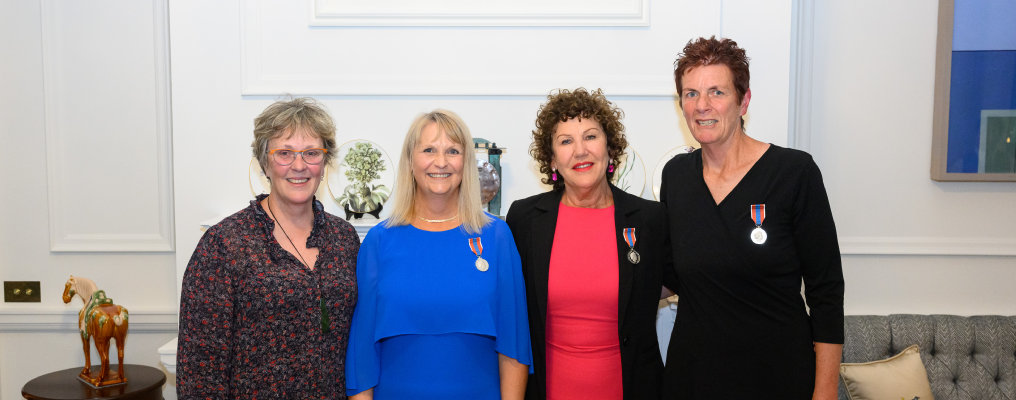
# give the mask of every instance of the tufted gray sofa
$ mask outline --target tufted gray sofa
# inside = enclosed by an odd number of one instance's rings
[[[936,400],[1016,400],[1016,317],[998,316],[981,316],[965,317],[946,315],[892,315],[888,316],[846,316],[845,321],[845,341],[842,362],[869,362],[888,358],[915,344],[919,345],[922,360],[928,373],[931,388]],[[841,381],[839,400],[847,400]]]

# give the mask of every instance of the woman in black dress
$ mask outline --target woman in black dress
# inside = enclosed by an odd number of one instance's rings
[[[701,38],[688,43],[676,63],[675,78],[683,114],[691,132],[703,149],[674,157],[664,168],[660,199],[668,209],[680,300],[666,365],[664,397],[682,399],[837,399],[838,368],[843,344],[843,302],[844,284],[834,223],[819,170],[809,154],[761,142],[745,135],[742,117],[747,111],[750,100],[748,58],[734,41]],[[800,293],[803,278],[807,307]]]

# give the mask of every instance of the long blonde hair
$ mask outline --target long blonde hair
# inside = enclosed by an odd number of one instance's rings
[[[409,225],[416,217],[415,207],[416,184],[413,172],[413,155],[425,127],[433,123],[438,124],[439,131],[444,132],[452,142],[464,147],[464,161],[458,201],[458,214],[464,230],[469,233],[480,233],[483,227],[493,220],[482,209],[478,170],[475,165],[475,150],[469,129],[459,116],[449,110],[437,109],[430,112],[418,115],[411,125],[405,138],[400,158],[394,193],[394,204],[391,215],[386,222],[387,227]]]

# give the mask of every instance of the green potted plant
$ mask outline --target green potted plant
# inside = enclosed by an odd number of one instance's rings
[[[386,170],[385,162],[380,151],[367,142],[357,142],[349,151],[343,159],[341,164],[344,169],[344,175],[351,183],[344,188],[342,196],[335,200],[345,209],[347,221],[352,216],[360,219],[364,213],[368,213],[378,218],[384,202],[390,197],[390,189],[382,184],[371,185],[371,182],[380,178],[380,173]]]

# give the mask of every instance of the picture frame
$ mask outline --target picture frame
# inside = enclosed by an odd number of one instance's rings
[[[620,162],[617,166],[613,177],[610,182],[622,190],[630,194],[641,197],[646,185],[646,171],[645,166],[641,157],[633,147],[629,146],[625,148]]]
[[[325,176],[325,185],[330,198],[347,213],[345,219],[350,220],[355,215],[356,220],[372,214],[375,219],[381,219],[378,214],[394,193],[396,166],[385,150],[377,143],[364,139],[353,139],[337,147],[335,160],[327,168]],[[369,180],[363,181],[351,178],[358,176]]]
[[[976,144],[972,144],[973,140],[967,140],[966,154],[976,154],[977,159],[964,159],[962,169],[958,165],[956,148],[951,156],[955,159],[950,160],[950,114],[951,110],[954,49],[954,26],[956,12],[955,0],[939,0],[938,25],[936,56],[933,126],[933,136],[931,158],[931,179],[944,182],[952,181],[975,182],[1016,182],[1016,173],[996,172],[985,172],[986,126],[989,118],[1008,118],[1003,110],[982,109],[976,117],[977,126],[968,125],[963,128],[969,130],[975,129],[979,137]],[[961,123],[973,123],[965,120]],[[956,136],[952,143],[957,143]],[[1012,73],[1016,74],[1016,67]]]

